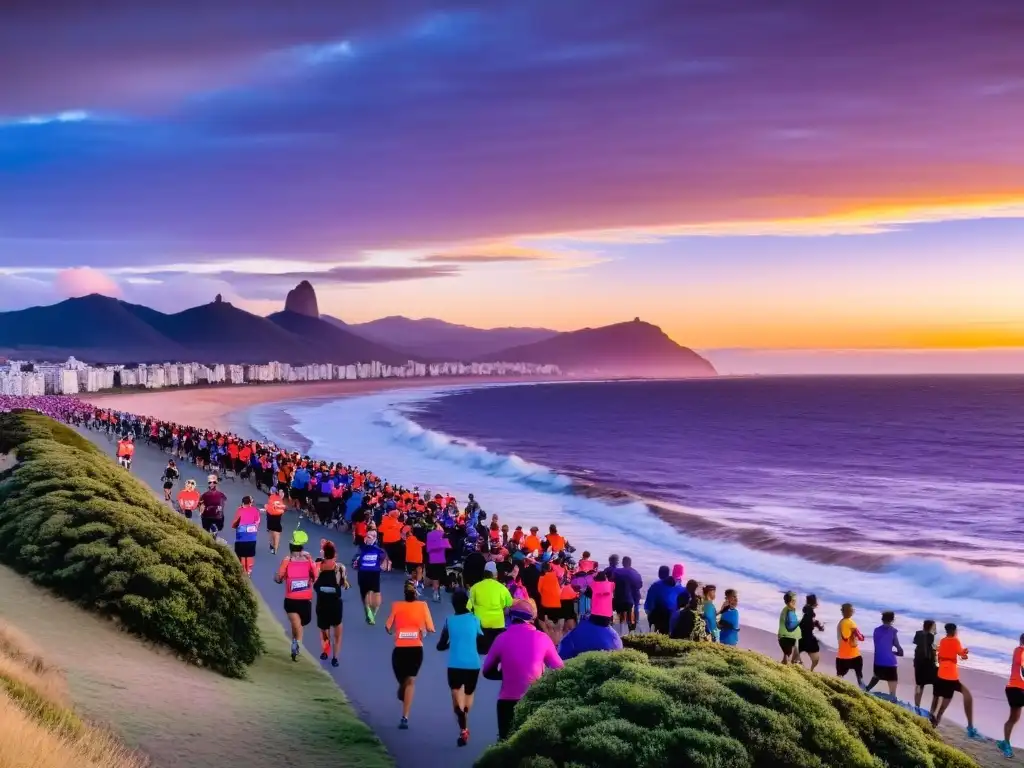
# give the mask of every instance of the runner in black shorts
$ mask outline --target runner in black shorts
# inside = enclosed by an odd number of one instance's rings
[[[1008,719],[1004,725],[1004,739],[996,744],[1006,758],[1012,758],[1014,753],[1011,744],[1012,733],[1015,726],[1020,720],[1021,712],[1024,707],[1024,633],[1019,638],[1019,645],[1014,651],[1011,662],[1011,669],[1005,693],[1010,710]]]
[[[451,692],[453,707],[459,729],[458,746],[465,746],[469,739],[468,719],[480,673],[480,658],[477,652],[477,639],[482,633],[480,621],[468,608],[469,596],[465,591],[458,591],[451,596],[455,614],[446,621],[437,645],[439,651],[449,650],[449,661],[447,673],[448,685]]]
[[[316,612],[317,626],[320,631],[322,647],[321,660],[326,660],[330,654],[332,667],[339,667],[338,652],[341,644],[343,611],[342,590],[349,587],[344,566],[337,562],[335,548],[332,542],[325,540],[321,544],[322,558],[319,562],[319,573],[314,585],[314,591],[316,595]]]
[[[415,582],[407,581],[404,586],[404,600],[393,603],[385,627],[389,634],[394,634],[396,643],[392,656],[392,667],[398,686],[398,698],[402,703],[402,715],[399,727],[406,730],[409,726],[408,720],[415,690],[415,680],[423,661],[423,636],[435,630],[427,604],[417,600],[418,595]]]

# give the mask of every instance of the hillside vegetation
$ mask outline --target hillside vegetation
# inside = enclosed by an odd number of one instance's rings
[[[476,764],[481,768],[613,768],[642,765],[648,768],[719,768],[882,768],[886,766],[917,766],[921,768],[969,768],[977,764],[964,754],[942,742],[937,733],[922,720],[899,708],[874,698],[837,679],[778,664],[764,656],[719,645],[671,640],[657,634],[623,638],[629,651],[585,654],[534,684],[517,707],[511,739],[488,750]]]
[[[74,431],[36,413],[0,414],[0,453],[15,452],[19,462],[0,476],[0,560],[38,583],[83,606],[115,618],[126,630],[171,648],[188,661],[210,667],[226,675],[240,678],[264,648],[257,625],[257,602],[237,559],[227,548],[158,502],[149,490]]]

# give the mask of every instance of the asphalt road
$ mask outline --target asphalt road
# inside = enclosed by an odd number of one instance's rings
[[[402,599],[403,574],[398,572],[382,574],[383,604],[374,627],[366,623],[350,563],[355,551],[349,536],[304,520],[300,526],[310,535],[308,549],[317,557],[321,538],[332,540],[338,548],[339,558],[348,567],[353,588],[344,594],[344,627],[338,669],[319,661],[320,645],[314,619],[306,630],[303,647],[341,687],[362,719],[379,735],[400,768],[470,767],[478,755],[497,738],[496,705],[499,683],[480,679],[469,721],[471,740],[465,748],[456,746],[458,732],[447,684],[447,653],[436,651],[436,635],[429,636],[425,642],[424,662],[418,677],[408,731],[397,729],[402,707],[396,697],[397,687],[390,664],[394,640],[383,628],[391,601]],[[270,555],[268,532],[261,526],[252,583],[270,606],[286,634],[287,619],[283,608],[284,588],[272,579],[284,555]],[[132,473],[162,496],[162,477],[169,455],[140,441],[134,456]],[[221,488],[228,498],[226,516],[229,522],[244,495],[251,494],[262,508],[267,497],[247,481],[221,480]],[[206,489],[206,473],[186,462],[178,462],[181,477],[174,490],[174,496],[188,478],[195,479],[201,492]],[[451,611],[450,596],[442,592],[442,604],[428,602],[438,634]],[[116,444],[101,433],[79,430],[113,458]],[[281,550],[287,551],[285,546],[297,524],[297,515],[289,510],[284,517]],[[222,535],[233,545],[233,531],[229,530]]]

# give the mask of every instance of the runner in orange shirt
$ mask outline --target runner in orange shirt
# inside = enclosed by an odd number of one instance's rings
[[[946,636],[938,644],[937,653],[938,665],[937,676],[933,686],[934,695],[933,708],[930,715],[932,725],[937,727],[956,692],[960,692],[963,698],[965,716],[967,720],[967,736],[973,739],[980,738],[978,731],[974,728],[973,717],[973,699],[969,689],[962,684],[959,678],[958,661],[968,659],[969,650],[963,646],[957,635],[958,629],[956,624],[950,623],[945,625]],[[934,709],[938,705],[938,712]]]
[[[185,486],[177,495],[177,502],[179,510],[187,519],[191,519],[194,511],[198,508],[200,498],[200,494],[196,488],[196,484],[194,480],[190,479],[186,481]]]
[[[422,590],[424,551],[426,544],[418,539],[412,530],[409,530],[405,539],[405,558],[406,570],[412,580],[416,583],[418,592]]]
[[[1004,740],[996,743],[1006,758],[1012,758],[1014,754],[1011,745],[1011,738],[1014,727],[1020,719],[1022,708],[1024,708],[1024,633],[1019,637],[1019,645],[1013,652],[1010,675],[1005,691],[1010,711],[1008,719],[1004,725]]]
[[[275,555],[278,549],[283,526],[282,527],[283,515],[286,509],[286,505],[281,495],[276,487],[272,487],[266,503],[265,510],[267,517],[267,527],[270,537],[270,552]]]
[[[392,603],[391,610],[385,625],[387,632],[394,635],[396,640],[392,656],[392,668],[399,686],[398,697],[402,702],[402,716],[398,728],[406,730],[409,726],[409,717],[415,690],[415,680],[423,661],[423,639],[427,634],[435,631],[428,605],[417,599],[416,584],[410,580],[404,584],[404,600]]]

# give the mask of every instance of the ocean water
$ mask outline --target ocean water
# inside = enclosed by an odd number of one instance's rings
[[[842,602],[854,602],[863,629],[875,626],[880,610],[895,610],[907,643],[924,618],[957,622],[972,652],[970,665],[1002,672],[1024,624],[1024,377],[813,378],[809,377],[667,382],[609,382],[500,386],[392,392],[363,397],[264,405],[245,414],[249,427],[283,444],[305,447],[314,455],[361,464],[405,484],[475,496],[508,524],[556,524],[574,545],[604,560],[610,552],[631,556],[649,581],[661,564],[684,563],[689,577],[740,590],[744,624],[774,631],[784,590],[818,594],[829,644]]]

